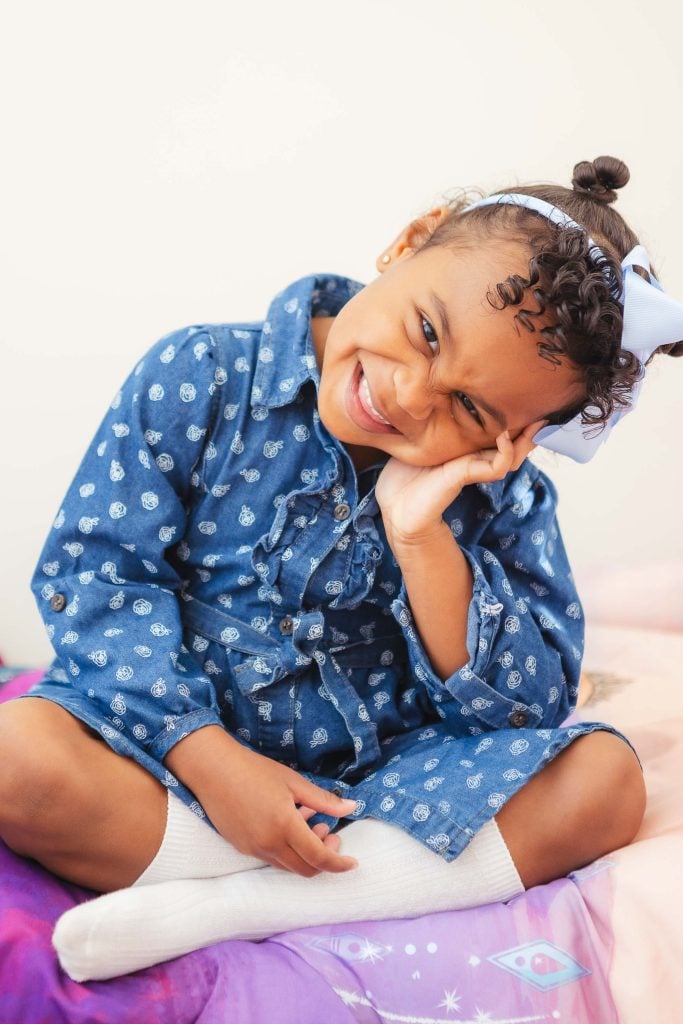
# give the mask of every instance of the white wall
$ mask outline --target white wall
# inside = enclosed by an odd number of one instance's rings
[[[31,665],[46,660],[50,651],[29,591],[29,578],[55,511],[108,401],[134,361],[158,336],[184,323],[261,317],[273,292],[306,272],[331,271],[370,280],[376,255],[406,221],[459,185],[495,188],[515,180],[568,180],[574,162],[608,152],[627,161],[633,178],[617,205],[641,234],[671,291],[683,298],[682,213],[677,193],[683,178],[683,154],[678,133],[683,19],[677,4],[623,0],[616,6],[580,0],[557,6],[544,0],[459,2],[443,0],[348,0],[344,3],[121,0],[115,5],[87,0],[24,0],[0,26],[0,94],[3,98],[0,244],[2,391],[0,426],[2,484],[0,654]],[[562,490],[561,516],[568,545],[576,559],[643,560],[650,556],[653,532],[657,557],[683,555],[683,534],[674,528],[681,496],[678,426],[682,410],[683,362],[666,359],[648,383],[642,403],[590,466],[559,465],[551,470]]]

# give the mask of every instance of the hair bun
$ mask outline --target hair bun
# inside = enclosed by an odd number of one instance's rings
[[[593,162],[583,161],[576,164],[573,170],[572,184],[575,191],[586,194],[597,201],[607,204],[614,202],[617,197],[616,189],[622,188],[629,181],[630,173],[626,164],[616,158],[608,156],[599,156]]]

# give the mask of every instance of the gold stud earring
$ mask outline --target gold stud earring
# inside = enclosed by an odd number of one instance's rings
[[[391,257],[390,255],[385,253],[382,257],[381,262],[384,264],[388,264],[390,261]]]

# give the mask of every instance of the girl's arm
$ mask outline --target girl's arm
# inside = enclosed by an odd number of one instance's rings
[[[48,675],[80,691],[95,720],[104,720],[103,733],[115,750],[119,734],[159,761],[182,736],[202,726],[220,723],[214,687],[196,659],[183,645],[179,599],[183,587],[181,547],[188,525],[188,510],[200,497],[212,426],[221,398],[220,353],[208,331],[189,328],[162,339],[144,357],[115,396],[71,484],[40,557],[31,585],[57,657]]]
[[[444,680],[468,662],[467,635],[467,612],[473,595],[473,576],[468,561],[443,519],[432,535],[414,542],[394,541],[392,549],[402,572],[405,590],[409,598],[412,617],[436,674]]]
[[[189,328],[165,337],[148,352],[117,393],[78,470],[50,532],[33,579],[33,589],[57,657],[47,676],[78,689],[111,748],[121,749],[120,736],[174,771],[203,804],[214,824],[241,849],[303,874],[352,867],[312,832],[296,809],[298,802],[336,817],[350,813],[354,806],[311,784],[293,772],[244,748],[224,730],[213,685],[196,656],[184,646],[180,605],[185,579],[198,570],[192,563],[191,548],[204,524],[193,512],[205,493],[207,464],[215,455],[211,430],[229,398],[228,354],[207,328]]]
[[[576,697],[583,643],[582,613],[556,521],[556,493],[551,482],[532,465],[506,478],[502,506],[486,513],[478,543],[457,542],[441,513],[435,522],[434,512],[444,499],[437,496],[438,474],[389,462],[385,489],[380,476],[376,489],[389,541],[404,578],[401,593],[391,607],[406,636],[413,675],[427,690],[441,717],[454,717],[459,729],[467,728],[476,733],[493,728],[556,725],[566,717]],[[502,479],[501,465],[505,462],[514,470],[525,456],[523,440],[514,446],[487,479]],[[458,460],[450,465],[450,486],[457,492],[456,480]],[[523,432],[530,438],[537,425]],[[484,466],[479,467],[480,478],[485,476]]]
[[[381,509],[387,538],[403,577],[401,593],[392,610],[404,628],[410,622],[407,639],[411,640],[412,623],[416,625],[435,673],[445,680],[469,660],[467,644],[468,610],[472,601],[474,583],[472,570],[443,517],[466,485],[485,480],[501,479],[512,469],[518,468],[532,447],[531,438],[538,424],[532,424],[512,443],[506,433],[498,439],[499,448],[473,453],[433,467],[410,466],[395,459],[389,460],[377,481],[375,495]]]

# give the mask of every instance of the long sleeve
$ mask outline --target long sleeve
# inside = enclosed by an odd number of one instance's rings
[[[197,661],[183,645],[180,611],[183,538],[189,510],[202,498],[204,466],[212,456],[211,427],[227,377],[209,330],[191,327],[168,336],[155,345],[132,372],[113,401],[76,474],[42,552],[31,586],[57,656],[51,678],[67,680],[93,703],[114,728],[159,760],[184,735],[207,724],[220,724],[214,688]]]
[[[463,517],[451,518],[450,525],[472,570],[474,586],[467,614],[467,648],[470,660],[443,682],[434,671],[413,622],[405,586],[392,606],[393,614],[402,627],[407,641],[411,666],[415,679],[424,686],[439,716],[452,720],[459,730],[472,733],[508,727],[551,727],[561,724],[575,703],[583,646],[583,617],[556,519],[557,494],[551,480],[527,463],[502,492],[502,499],[496,513],[478,511],[483,527],[467,531],[463,527]]]

